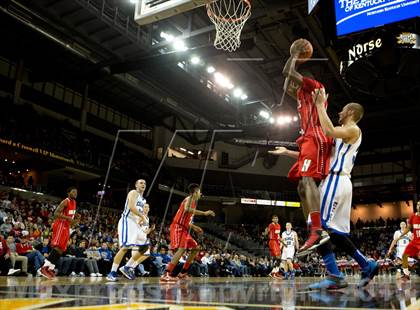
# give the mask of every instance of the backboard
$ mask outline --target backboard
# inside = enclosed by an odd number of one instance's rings
[[[136,4],[135,13],[135,20],[138,24],[143,25],[149,24],[184,12],[191,10],[197,7],[203,6],[213,0],[139,0]]]

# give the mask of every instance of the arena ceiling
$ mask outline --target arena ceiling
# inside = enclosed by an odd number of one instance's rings
[[[139,115],[139,119],[151,125],[164,122],[170,127],[209,128],[236,128],[242,124],[237,119],[249,117],[255,122],[248,122],[244,127],[246,136],[292,140],[299,134],[297,126],[279,128],[269,124],[262,124],[255,119],[260,109],[278,104],[282,97],[283,78],[281,72],[288,55],[289,46],[294,39],[301,37],[309,38],[315,47],[315,57],[328,58],[330,61],[314,62],[303,65],[325,84],[330,93],[330,112],[335,115],[345,103],[356,99],[366,106],[366,117],[362,124],[370,148],[417,143],[419,127],[417,117],[420,113],[420,99],[418,93],[402,93],[397,97],[380,99],[354,93],[340,77],[337,58],[334,47],[340,46],[331,41],[330,30],[327,24],[318,21],[327,15],[306,16],[307,2],[303,0],[253,0],[253,15],[245,26],[242,36],[243,42],[240,51],[228,55],[215,50],[212,45],[215,30],[202,7],[150,25],[138,27],[133,20],[134,6],[127,0],[40,0],[36,1],[22,0],[6,1],[2,0],[2,50],[17,61],[21,58],[38,73],[37,78],[41,80],[58,80],[82,89],[84,84],[88,83],[90,96],[120,110]],[[213,65],[229,73],[231,79],[246,89],[250,104],[228,102],[204,86],[197,77],[176,65],[182,61],[187,61],[193,52]],[[174,53],[159,36],[162,30],[184,39],[191,49],[185,53]],[[275,108],[276,112],[295,115],[295,104],[286,97],[283,106]],[[227,61],[234,57],[256,59],[260,61]]]

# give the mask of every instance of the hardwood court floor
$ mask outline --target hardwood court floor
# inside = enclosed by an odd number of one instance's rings
[[[41,278],[0,277],[0,309],[91,309],[368,309],[420,309],[420,277],[412,277],[410,282],[397,281],[393,276],[379,276],[364,290],[357,289],[358,278],[348,277],[349,287],[341,290],[316,292],[307,290],[305,286],[319,279],[311,278],[298,278],[294,280],[274,280],[270,278],[195,278],[190,282],[167,285],[160,285],[158,278],[140,278],[134,281],[130,281],[123,279],[115,283],[108,283],[105,278],[58,278],[51,281]]]

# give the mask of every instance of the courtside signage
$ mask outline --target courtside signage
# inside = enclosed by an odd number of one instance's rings
[[[336,29],[338,37],[339,36],[367,29],[382,26],[391,23],[420,16],[420,0],[335,0]]]
[[[295,207],[300,207],[300,202],[293,202],[285,201],[271,200],[259,199],[245,198],[241,198],[241,204],[255,205],[270,206],[276,206]]]

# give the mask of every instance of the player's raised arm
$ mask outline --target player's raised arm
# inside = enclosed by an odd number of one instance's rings
[[[288,60],[287,60],[282,72],[284,77],[286,78],[285,87],[285,91],[287,91],[287,87],[289,87],[290,82],[296,83],[299,88],[302,84],[302,79],[303,79],[302,75],[296,70],[296,62],[299,57],[299,54],[303,51],[304,47],[304,43],[302,40],[302,42],[298,40],[291,48],[290,51],[291,54]]]
[[[335,138],[339,138],[345,140],[352,140],[357,138],[360,133],[359,127],[355,126],[345,126],[335,127],[332,122],[328,115],[325,107],[325,103],[328,98],[328,94],[326,94],[325,89],[321,88],[322,89],[316,89],[312,94],[313,100],[316,105],[322,129],[326,135]]]

